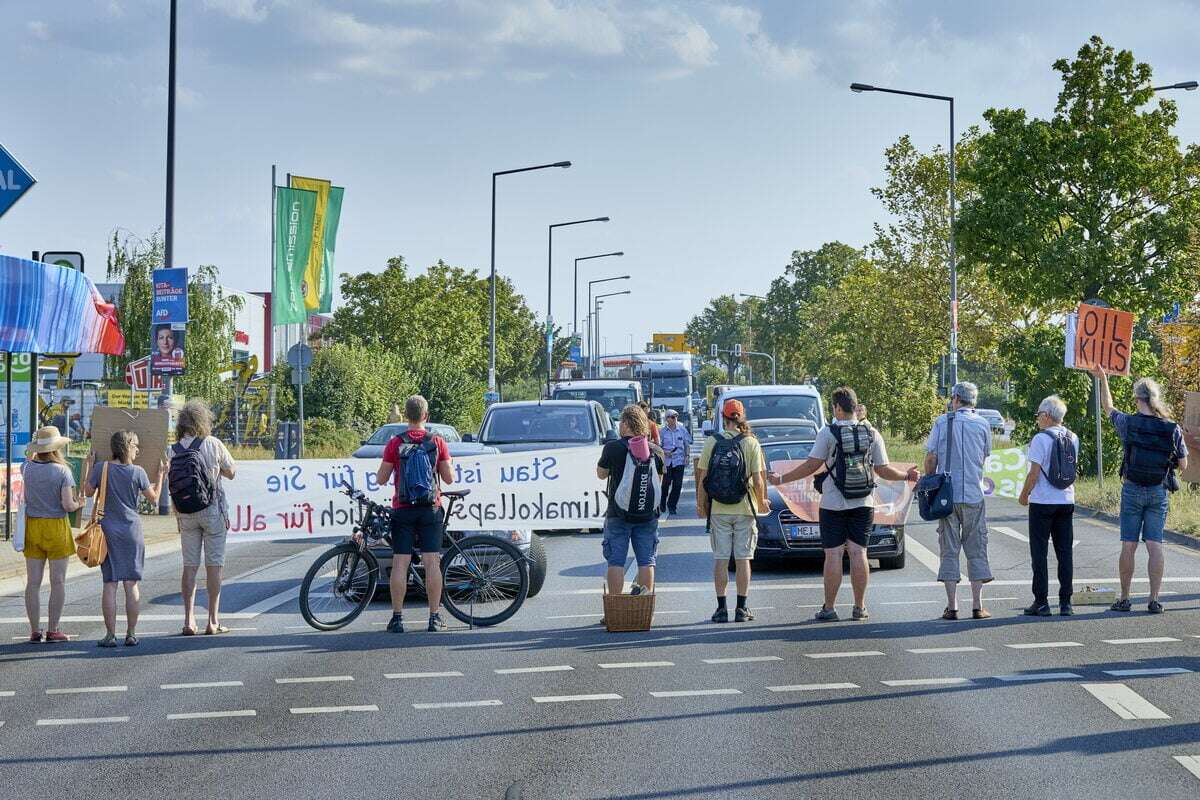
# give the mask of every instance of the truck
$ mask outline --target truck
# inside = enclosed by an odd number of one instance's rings
[[[595,401],[601,404],[611,419],[615,421],[619,419],[621,411],[627,406],[639,402],[642,398],[642,387],[639,381],[631,379],[578,379],[562,381],[553,384],[550,391],[549,400],[584,400]]]
[[[683,424],[690,426],[693,418],[692,403],[695,382],[694,377],[695,360],[689,353],[643,353],[601,358],[602,373],[609,377],[634,379],[641,384],[643,397],[655,408],[676,409]]]

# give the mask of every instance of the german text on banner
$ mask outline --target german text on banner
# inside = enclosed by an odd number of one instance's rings
[[[106,302],[90,279],[80,271],[0,254],[0,352],[49,353],[68,353],[81,352],[124,355],[125,341],[112,304]]]
[[[455,508],[450,528],[457,530],[573,529],[601,527],[607,507],[604,482],[595,477],[600,447],[572,448],[459,458],[453,461],[454,483],[443,488],[472,490]],[[364,492],[375,502],[389,506],[394,486],[380,487],[375,479],[380,460],[351,458],[335,460],[300,460],[248,461],[239,463],[235,480],[223,482],[228,502],[231,541],[339,536],[349,535],[359,517],[358,504],[340,491],[345,483]]]
[[[304,323],[307,317],[302,286],[311,251],[317,192],[276,186],[275,252],[273,269],[272,320],[275,325]]]
[[[324,233],[324,264],[321,272],[319,312],[325,314],[332,312],[333,291],[334,279],[334,261],[338,228],[339,224],[344,191],[343,187],[330,187],[329,198],[325,216]]]
[[[324,244],[325,222],[331,187],[331,181],[297,176],[291,176],[291,188],[313,191],[317,194],[310,253],[301,286],[306,311],[311,314],[319,309],[321,298],[321,282],[324,269],[325,249]]]

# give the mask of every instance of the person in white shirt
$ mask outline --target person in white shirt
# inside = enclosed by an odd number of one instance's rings
[[[1028,532],[1033,571],[1033,603],[1023,611],[1026,616],[1050,616],[1052,612],[1048,603],[1048,545],[1053,542],[1058,568],[1060,615],[1072,616],[1074,484],[1072,475],[1062,476],[1055,473],[1063,467],[1054,464],[1068,458],[1072,467],[1078,463],[1079,438],[1062,424],[1068,407],[1059,396],[1053,395],[1042,400],[1037,413],[1038,432],[1028,446],[1029,471],[1018,500],[1029,509]],[[1064,483],[1068,476],[1073,481],[1063,489],[1051,482]],[[1057,447],[1061,458],[1055,459]]]

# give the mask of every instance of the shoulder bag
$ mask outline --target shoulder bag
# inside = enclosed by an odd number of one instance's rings
[[[74,539],[77,556],[87,567],[94,568],[103,563],[108,554],[107,542],[101,526],[104,515],[104,508],[106,496],[109,463],[105,462],[102,468],[100,485],[91,518]]]
[[[940,472],[923,476],[917,483],[914,490],[917,497],[920,517],[928,522],[949,516],[953,512],[954,499],[953,479],[946,466],[940,463]],[[947,466],[952,456],[954,411],[948,415],[946,440]]]

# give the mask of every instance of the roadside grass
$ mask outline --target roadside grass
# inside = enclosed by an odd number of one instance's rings
[[[890,461],[914,463],[921,467],[925,457],[925,439],[914,441],[907,440],[899,437],[885,437],[886,450]],[[992,447],[993,451],[1010,448],[1016,445],[1007,438],[993,436]]]
[[[1200,536],[1200,484],[1183,484],[1180,491],[1170,494],[1167,524],[1168,529],[1192,536]],[[1115,475],[1105,476],[1103,491],[1095,477],[1079,478],[1076,483],[1076,504],[1102,512],[1115,515],[1119,513],[1121,488],[1121,479]]]
[[[251,445],[237,445],[226,443],[228,451],[235,460],[270,460],[274,458],[274,450]],[[310,446],[306,444],[304,458],[323,459],[348,458],[350,454],[342,447],[335,445],[324,445]]]

